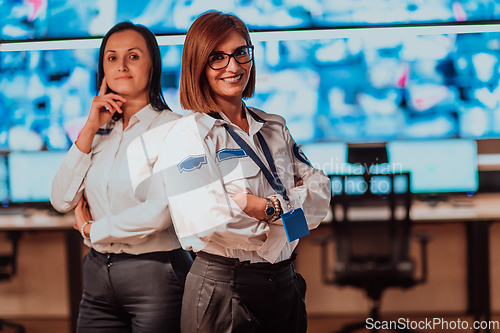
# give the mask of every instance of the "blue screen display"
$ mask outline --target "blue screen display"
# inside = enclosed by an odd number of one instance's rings
[[[294,138],[314,164],[315,159],[328,174],[334,167],[323,160],[345,160],[346,143],[393,142],[400,140],[423,140],[500,138],[500,32],[460,33],[431,33],[415,35],[402,28],[400,33],[386,33],[381,30],[367,29],[367,34],[319,38],[310,30],[307,38],[280,38],[279,34],[253,34],[257,78],[255,95],[246,101],[247,105],[284,116]],[[96,87],[98,49],[64,49],[60,50],[0,51],[0,152],[65,152],[76,139],[85,122]],[[49,1],[27,20],[29,12],[21,10],[26,3],[39,3],[35,1],[8,1],[0,7],[0,20],[5,16],[7,24],[0,30],[4,39],[18,39],[102,35],[116,22],[133,18],[134,22],[145,24],[157,33],[185,32],[195,17],[207,9],[198,2],[151,1],[147,3],[104,1],[88,1],[78,6],[73,2]],[[238,1],[233,11],[254,29],[297,28],[341,25],[488,20],[500,17],[499,4],[490,1],[422,1],[418,7],[394,5],[394,10],[384,10],[385,16],[376,15],[369,2],[355,2],[366,6],[352,8],[354,2],[308,2],[307,16],[303,11],[289,8],[285,11],[265,1],[274,10],[268,10],[269,15],[255,15],[255,2],[244,6]],[[183,45],[160,45],[163,65],[162,87],[167,102],[175,113],[187,113],[180,108],[178,88]],[[473,191],[477,183],[469,182],[462,189],[445,184],[440,188],[419,184],[418,178],[412,178],[412,190],[419,192]],[[151,3],[182,14],[164,19],[154,13]],[[117,13],[102,26],[96,22],[102,13]],[[2,183],[0,169],[0,201],[7,197],[4,188],[15,189]],[[8,194],[10,200],[35,200],[28,196]],[[29,33],[21,34],[22,29],[14,30],[16,22],[22,22]],[[283,15],[294,19],[272,20],[273,15]],[[271,21],[281,23],[279,27],[271,25]],[[14,176],[9,174],[5,184]],[[429,8],[434,8],[433,19]],[[8,11],[7,6],[18,9]]]
[[[63,150],[59,152],[18,152],[10,153],[8,157],[9,187],[9,201],[14,203],[37,202],[48,202],[50,199],[52,181],[58,169],[66,154]]]
[[[285,116],[292,135],[299,144],[323,141],[360,142],[385,142],[400,139],[476,138],[500,138],[500,106],[499,67],[500,33],[475,33],[471,34],[412,36],[372,40],[365,38],[341,38],[321,40],[258,41],[254,43],[257,80],[255,96],[246,101],[247,105]],[[97,49],[79,49],[74,50],[55,50],[0,52],[0,149],[9,151],[22,150],[52,150],[67,149],[83,125],[96,89]],[[178,87],[182,47],[178,45],[161,46],[163,62],[162,85],[167,102],[175,112],[184,113],[179,104]]]
[[[320,141],[367,142],[384,142],[396,139],[462,138],[489,138],[500,137],[500,111],[499,65],[500,33],[475,33],[470,34],[414,36],[410,35],[373,38],[344,38],[324,40],[290,41],[276,41],[256,43],[257,88],[255,96],[248,103],[270,112],[284,115],[296,140],[301,143]]]
[[[0,150],[9,151],[67,150],[76,139],[85,122],[92,100],[97,91],[97,49],[78,49],[74,50],[52,50],[5,52],[0,52]],[[162,86],[165,97],[170,107],[181,114],[178,92],[178,80],[180,69],[180,55],[183,48],[175,46],[161,46],[163,58]]]
[[[387,0],[359,0],[355,1],[341,0],[276,1],[270,0],[253,1],[241,0],[212,1],[204,0],[156,0],[146,1],[124,0],[102,0],[74,1],[52,0],[5,0],[0,7],[0,20],[3,24],[0,30],[0,39],[11,40],[102,36],[115,24],[126,20],[145,25],[157,34],[185,33],[196,17],[208,10],[217,10],[237,14],[252,30],[266,30],[350,26],[372,26],[394,24],[483,21],[500,19],[500,4],[494,0],[425,0],[417,1],[403,0],[399,1]]]
[[[390,191],[390,183],[389,178],[386,174],[395,173],[394,184],[394,192],[399,193],[407,192],[406,177],[400,174],[404,172],[410,172],[410,189],[412,193],[444,193],[461,192],[472,193],[478,190],[477,142],[473,140],[459,139],[442,139],[440,140],[397,141],[387,142],[388,163],[371,166],[368,171],[369,174],[381,176],[373,176],[369,190],[365,184],[362,175],[365,171],[365,165],[347,163],[347,145],[343,143],[322,143],[306,144],[302,146],[302,150],[314,167],[320,169],[327,175],[350,175],[345,181],[345,186],[341,185],[343,181],[339,176],[333,176],[331,180],[332,192],[336,195],[342,194],[344,190],[349,195],[359,195],[368,190],[373,193],[382,195]]]
[[[7,164],[7,160],[6,156],[2,155],[0,155],[0,201],[2,205],[6,204],[8,199],[8,175]]]
[[[463,192],[475,192],[478,188],[477,151],[477,143],[473,140],[456,140],[416,141],[397,141],[388,143],[387,148],[390,168],[395,172],[411,172],[411,192],[416,193]]]
[[[340,142],[320,142],[322,143],[305,144],[301,146],[303,152],[313,166],[314,167],[323,171],[327,175],[349,173],[351,170],[347,162],[347,144]]]

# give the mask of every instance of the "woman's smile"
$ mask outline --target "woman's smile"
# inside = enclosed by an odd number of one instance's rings
[[[221,69],[214,70],[207,64],[205,68],[205,74],[214,97],[217,102],[217,99],[226,101],[241,100],[244,91],[248,83],[252,66],[252,62],[241,64],[236,61],[234,57],[231,57],[227,66]],[[232,54],[237,49],[247,45],[246,41],[240,33],[234,31],[222,42],[216,46],[213,52],[222,52],[228,54]]]
[[[229,77],[224,78],[220,79],[227,83],[237,82],[240,81],[243,75],[244,74],[238,74],[240,75]]]

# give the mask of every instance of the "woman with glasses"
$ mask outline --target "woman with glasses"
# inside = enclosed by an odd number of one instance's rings
[[[306,332],[307,319],[304,300],[306,287],[304,279],[293,269],[294,250],[298,242],[297,238],[318,225],[326,215],[330,197],[329,180],[322,172],[313,168],[293,140],[282,117],[246,106],[241,99],[253,96],[255,83],[254,51],[247,28],[237,17],[217,12],[207,12],[195,20],[186,36],[183,52],[180,86],[181,107],[191,111],[179,121],[166,138],[156,168],[162,174],[177,234],[183,247],[195,251],[197,255],[186,281],[181,320],[182,333],[211,332]]]

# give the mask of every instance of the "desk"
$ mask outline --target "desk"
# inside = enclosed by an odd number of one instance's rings
[[[468,313],[474,316],[474,320],[490,320],[490,298],[489,225],[493,222],[500,221],[500,194],[477,194],[471,197],[463,196],[450,196],[447,201],[439,201],[433,206],[426,202],[415,200],[412,204],[410,215],[413,223],[417,224],[440,223],[466,223],[467,233],[467,277]],[[370,207],[351,207],[348,213],[351,220],[378,219],[388,219],[390,212],[388,208]],[[399,211],[396,210],[396,217]]]
[[[474,320],[484,320],[489,321],[491,316],[490,281],[489,228],[490,223],[500,220],[500,195],[496,194],[478,194],[471,197],[450,197],[448,201],[440,203],[433,207],[424,202],[415,202],[412,207],[411,216],[415,223],[442,222],[467,222],[467,263],[468,279],[467,283],[468,287],[468,313],[474,315]]]
[[[490,222],[500,221],[500,194],[477,194],[472,197],[450,197],[447,202],[438,202],[434,208],[425,202],[415,201],[412,206],[411,215],[415,223],[421,224],[430,223],[467,223],[468,270],[468,312],[478,318],[489,318],[490,312],[489,248],[488,229]],[[80,234],[72,228],[75,217],[71,214],[52,216],[37,213],[27,217],[20,215],[0,215],[0,230],[19,230],[23,231],[42,230],[54,230],[65,231],[66,235],[67,261],[67,268],[69,283],[71,326],[75,329],[82,292],[81,257],[81,246],[82,242]],[[373,217],[374,208],[359,207],[354,211],[362,217],[368,213]],[[385,214],[383,210],[376,210],[382,218]]]
[[[477,194],[471,197],[463,196],[451,196],[445,201],[438,201],[434,206],[425,201],[413,200],[410,213],[411,220],[416,223],[441,223],[471,221],[488,220],[500,220],[500,194]],[[388,207],[363,206],[356,207],[350,206],[349,213],[350,220],[383,219],[388,219],[390,216],[390,211]],[[396,218],[403,219],[404,209],[397,209],[403,207],[397,207],[395,212]],[[325,218],[324,222],[329,223],[332,219],[331,214]],[[342,210],[336,211],[337,215],[342,216]]]
[[[17,214],[13,215],[0,215],[0,231],[48,231],[52,230],[57,231],[65,231],[66,237],[67,261],[67,270],[69,286],[69,294],[70,316],[72,331],[76,331],[76,326],[82,292],[81,244],[82,240],[79,231],[73,229],[75,219],[73,214],[57,215],[50,215],[44,211],[38,211],[27,209],[24,215]]]
[[[477,194],[471,197],[463,196],[450,196],[446,202],[438,202],[434,207],[423,201],[414,201],[411,208],[410,215],[412,220],[417,223],[428,222],[452,222],[475,221],[500,220],[500,194]]]

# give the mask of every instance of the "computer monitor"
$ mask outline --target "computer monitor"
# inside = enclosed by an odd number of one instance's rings
[[[301,150],[315,168],[323,171],[327,175],[345,173],[347,169],[346,162],[347,164],[347,144],[342,142],[322,142],[316,143],[305,144],[301,146]]]
[[[402,141],[395,141],[387,143],[389,165],[393,172],[411,172],[411,191],[414,193],[444,193],[461,192],[472,193],[478,190],[477,145],[474,140],[456,139],[449,140]]]
[[[41,152],[38,151],[34,152],[13,152],[8,155],[9,195],[9,201],[13,203],[22,203],[45,202],[50,201],[50,196],[53,179],[58,169],[66,154],[66,151],[45,151]]]
[[[357,186],[363,182],[363,177],[361,176],[365,171],[365,167],[360,164],[353,164],[347,163],[348,159],[348,147],[346,143],[340,142],[323,142],[319,143],[302,144],[301,148],[304,154],[315,168],[322,170],[327,175],[352,175],[349,179],[350,184],[356,184],[355,189],[357,190],[350,191],[346,187],[346,194],[350,195],[361,194],[367,189],[361,189],[362,185]],[[343,191],[341,176],[335,177],[331,177],[331,189],[334,195],[340,195]]]
[[[7,204],[8,194],[8,176],[6,160],[6,156],[2,155],[0,155],[0,203],[3,205]]]

